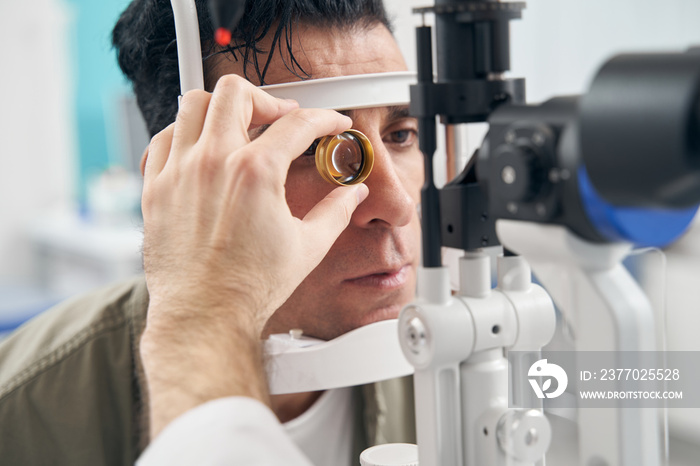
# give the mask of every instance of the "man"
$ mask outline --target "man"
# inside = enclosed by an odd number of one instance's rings
[[[160,218],[160,226],[145,243],[146,273],[151,302],[141,279],[57,307],[16,333],[0,348],[0,413],[3,441],[0,445],[0,456],[10,464],[131,464],[158,428],[148,427],[147,391],[141,365],[139,343],[148,309],[164,305],[164,297],[179,299],[184,291],[198,291],[201,309],[223,305],[229,295],[257,285],[210,260],[210,252],[225,253],[226,247],[206,249],[159,248],[170,240],[201,226],[203,209],[211,199],[180,185],[179,200],[199,199],[200,210],[174,210]],[[419,225],[416,210],[422,178],[422,158],[416,143],[416,122],[397,108],[371,108],[348,112],[354,127],[365,133],[375,148],[375,169],[366,181],[370,194],[351,216],[350,223],[322,261],[262,326],[261,337],[299,327],[309,336],[331,339],[361,325],[397,316],[401,307],[412,299],[419,253]],[[402,70],[406,67],[388,28],[385,13],[379,1],[249,1],[230,48],[220,49],[213,44],[210,24],[202,1],[198,3],[207,90],[228,89],[225,95],[240,93],[240,81],[228,75],[244,76],[256,85],[325,77]],[[125,10],[113,33],[121,67],[131,81],[151,133],[166,134],[177,112],[178,79],[172,15],[169,0],[136,0]],[[302,449],[318,464],[333,454],[330,441],[318,442],[318,435],[330,432],[319,419],[345,420],[331,434],[352,463],[361,447],[383,440],[412,440],[408,438],[390,438],[382,430],[385,412],[381,404],[389,401],[364,390],[364,398],[355,398],[357,392],[308,393],[273,397],[270,406]],[[317,174],[311,158],[304,154],[291,163],[284,187],[290,213],[297,219],[304,218],[333,188]],[[209,144],[195,143],[200,153],[190,160],[208,160],[220,148],[241,141],[230,136],[231,127],[249,107],[230,108],[231,119],[213,120]],[[199,102],[180,113],[180,120],[197,122],[210,110],[203,93],[185,97]],[[278,134],[280,154],[294,150],[287,141],[296,131]],[[204,187],[214,170],[206,166],[199,172]],[[297,121],[300,128],[313,124],[303,111]],[[261,137],[263,127],[254,129],[249,138]],[[224,199],[236,190],[230,186],[220,194]],[[183,173],[200,169],[183,165]],[[145,197],[144,208],[156,200]]]

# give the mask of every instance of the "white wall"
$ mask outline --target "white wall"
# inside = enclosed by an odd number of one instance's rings
[[[700,45],[700,1],[694,0],[529,0],[522,20],[512,23],[513,46],[512,51],[513,76],[523,76],[527,78],[528,101],[538,102],[555,95],[583,92],[595,72],[606,59],[617,53],[628,51],[676,51],[685,49],[692,44]]]
[[[72,81],[69,71],[70,60],[68,31],[71,20],[70,11],[62,0],[36,0],[29,2],[0,2],[0,59],[2,63],[0,81],[3,96],[0,108],[0,281],[28,279],[31,273],[31,255],[25,233],[26,224],[47,209],[67,205],[70,201],[74,175],[75,139],[72,109]]]

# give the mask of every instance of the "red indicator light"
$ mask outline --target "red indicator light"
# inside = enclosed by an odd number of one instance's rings
[[[215,32],[215,41],[221,46],[226,46],[230,44],[232,36],[230,31],[226,28],[220,27]]]

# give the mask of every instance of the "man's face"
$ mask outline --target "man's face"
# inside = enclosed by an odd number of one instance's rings
[[[265,334],[284,333],[293,328],[300,328],[307,335],[328,340],[363,325],[385,319],[396,318],[401,308],[413,299],[420,246],[420,227],[417,210],[423,178],[423,160],[417,144],[417,121],[407,116],[407,108],[379,107],[345,112],[353,119],[353,127],[367,135],[375,151],[375,168],[366,181],[370,194],[354,213],[349,226],[339,238],[323,261],[304,281],[286,303],[273,314],[266,325]],[[301,26],[296,29],[293,49],[296,59],[313,79],[337,76],[406,70],[406,65],[390,32],[382,24],[368,29],[336,31]],[[292,214],[300,219],[335,187],[323,180],[316,169],[313,154],[300,156],[291,166],[286,183],[286,196]],[[298,77],[287,70],[280,55],[276,53],[266,75],[266,84],[299,81]],[[241,64],[224,59],[217,67],[218,74],[233,73],[241,74]]]

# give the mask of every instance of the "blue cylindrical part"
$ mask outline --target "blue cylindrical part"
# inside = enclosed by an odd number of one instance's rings
[[[603,199],[594,188],[585,168],[581,167],[577,172],[580,197],[586,214],[593,225],[601,235],[613,242],[618,241],[630,242],[640,247],[664,247],[679,238],[689,226],[697,212],[699,206],[683,209],[672,209],[625,207],[614,206]]]

